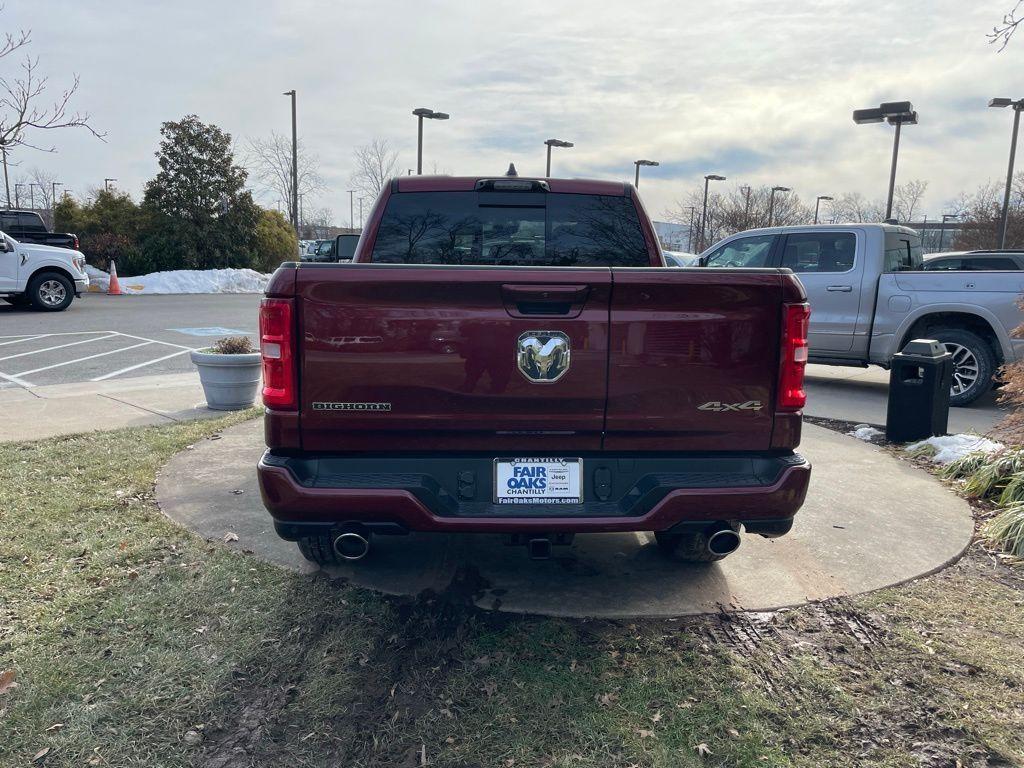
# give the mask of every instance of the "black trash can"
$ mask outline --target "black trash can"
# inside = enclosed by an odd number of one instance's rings
[[[891,362],[886,431],[886,438],[892,442],[908,442],[946,434],[951,383],[954,366],[951,355],[939,341],[927,339],[914,339],[907,343],[902,351],[894,355]]]

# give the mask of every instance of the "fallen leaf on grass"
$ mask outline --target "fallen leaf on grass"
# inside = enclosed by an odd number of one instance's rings
[[[32,758],[32,762],[42,762],[50,751],[49,746],[38,751]]]
[[[227,543],[240,541],[238,535],[232,532],[227,532],[223,537],[223,542]]]
[[[45,731],[50,732],[59,730],[64,727],[64,723],[55,723],[45,729]]]
[[[737,729],[733,728],[730,728],[726,731],[734,738],[740,738],[740,733]]]
[[[662,715],[660,711],[656,711],[650,718],[653,723],[657,723],[662,719]]]
[[[654,736],[654,731],[645,729],[637,729],[637,733],[640,737],[642,739],[646,738],[650,738]]]
[[[4,694],[19,685],[15,681],[15,673],[13,669],[7,669],[0,672],[0,694]]]
[[[607,707],[616,702],[618,698],[617,694],[613,693],[605,693],[598,696],[598,702],[600,706]]]
[[[693,747],[697,753],[701,756],[709,756],[713,754],[710,748],[707,743],[701,743],[698,744]]]

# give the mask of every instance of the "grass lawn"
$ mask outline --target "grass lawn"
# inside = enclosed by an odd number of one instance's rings
[[[1024,759],[1024,574],[974,547],[960,563],[921,582],[860,597],[770,614],[736,614],[671,621],[627,622],[558,620],[483,612],[467,605],[475,574],[464,572],[446,594],[387,599],[320,576],[301,577],[197,538],[164,519],[153,500],[154,473],[173,453],[210,436],[240,417],[0,446],[0,766],[398,766],[507,767],[538,766],[1010,766]]]

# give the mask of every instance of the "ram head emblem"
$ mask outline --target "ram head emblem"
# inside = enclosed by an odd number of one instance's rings
[[[570,345],[568,336],[562,332],[552,331],[528,331],[519,337],[517,347],[517,362],[519,369],[529,381],[539,383],[548,383],[556,381],[563,376],[570,366]]]

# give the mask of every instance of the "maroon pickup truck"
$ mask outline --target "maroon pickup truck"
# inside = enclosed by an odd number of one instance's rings
[[[305,557],[323,565],[365,556],[372,536],[421,532],[473,532],[509,535],[539,560],[577,533],[651,531],[664,552],[681,560],[716,561],[738,548],[741,531],[775,538],[788,532],[805,496],[811,466],[798,454],[809,309],[802,286],[788,269],[665,269],[654,231],[635,190],[629,184],[581,180],[420,176],[393,180],[378,198],[351,264],[283,264],[273,276],[261,306],[266,451],[257,468],[263,497],[280,537],[297,542]]]

